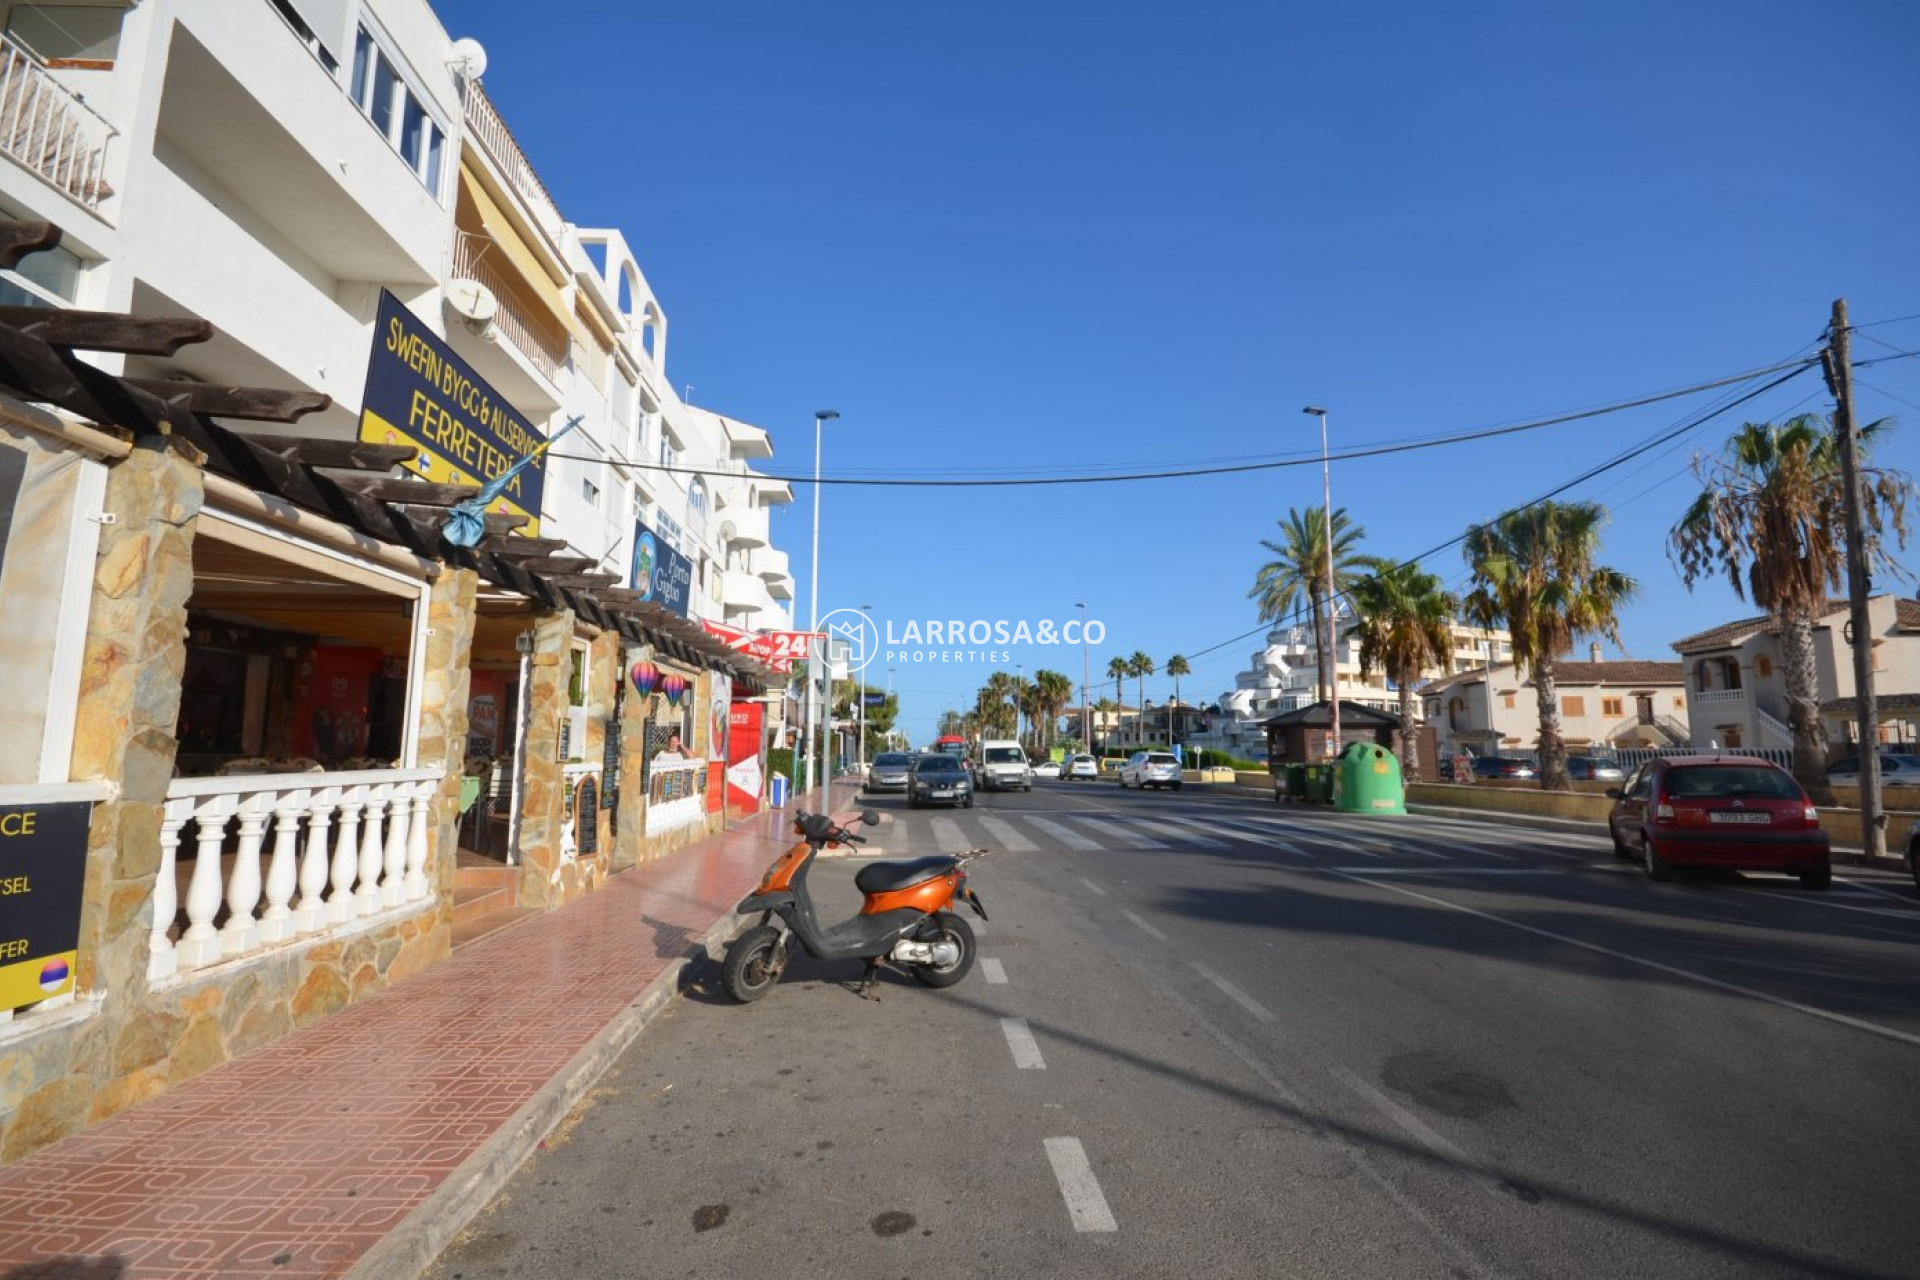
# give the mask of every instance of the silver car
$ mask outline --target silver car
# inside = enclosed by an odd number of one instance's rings
[[[906,753],[882,753],[875,756],[869,768],[863,788],[865,793],[896,792],[905,792],[908,788],[913,756]]]
[[[1882,753],[1878,757],[1882,785],[1886,787],[1920,786],[1920,755],[1888,753]],[[1828,781],[1834,785],[1858,786],[1860,781],[1860,761],[1858,757],[1850,757],[1838,761],[1828,769]]]

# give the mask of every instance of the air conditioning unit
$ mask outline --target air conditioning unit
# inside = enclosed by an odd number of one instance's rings
[[[459,319],[463,326],[477,337],[489,338],[498,309],[498,302],[492,291],[476,280],[460,278],[451,281],[446,290],[446,305]]]

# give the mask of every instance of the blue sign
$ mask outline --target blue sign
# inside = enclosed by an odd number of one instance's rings
[[[692,569],[691,561],[644,524],[636,520],[631,585],[642,599],[656,603],[683,617],[688,616]]]
[[[544,443],[546,437],[518,413],[507,401],[392,294],[382,290],[362,403],[359,436],[363,442],[416,444],[421,453],[405,466],[431,482],[483,485],[501,475]],[[488,509],[531,517],[526,533],[537,535],[544,476],[542,460],[517,473]]]

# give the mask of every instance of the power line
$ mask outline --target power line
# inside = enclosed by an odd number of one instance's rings
[[[1318,454],[1301,454],[1260,462],[1099,475],[1071,475],[960,479],[946,478],[822,476],[817,482],[811,477],[755,472],[748,478],[773,482],[874,487],[1020,487],[1119,483],[1249,473],[1312,465],[1322,461]],[[1390,444],[1368,446],[1327,455],[1327,461],[1359,460],[1507,436],[1620,412],[1739,383],[1784,370],[1797,373],[1818,362],[1812,359],[1800,359],[1659,393],[1526,422]],[[711,468],[659,466],[625,462],[598,456],[551,452],[546,456],[609,464],[623,470],[633,467],[659,473],[702,475],[723,474]]]

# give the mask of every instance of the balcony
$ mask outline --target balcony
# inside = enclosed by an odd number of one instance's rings
[[[471,138],[477,140],[498,171],[524,203],[555,251],[563,238],[564,221],[553,198],[539,178],[509,129],[478,84],[469,81],[464,84],[464,119]]]
[[[570,342],[567,338],[548,333],[531,318],[515,298],[513,286],[486,259],[484,252],[490,243],[479,237],[464,234],[455,236],[453,271],[454,277],[473,279],[487,287],[499,304],[494,321],[494,330],[516,349],[549,383],[558,384],[562,368],[568,363]]]
[[[1703,706],[1716,705],[1734,705],[1743,704],[1746,699],[1746,690],[1737,689],[1719,689],[1690,692],[1689,699],[1692,703]]]
[[[723,578],[724,607],[729,614],[737,612],[758,613],[769,609],[771,605],[768,588],[757,576],[743,571],[730,569],[725,571]]]
[[[773,456],[773,450],[768,433],[763,429],[723,418],[721,420],[728,442],[731,460],[762,459]]]
[[[107,146],[118,130],[57,81],[32,53],[0,36],[0,147],[9,157],[96,214],[113,191],[104,179]]]
[[[761,578],[770,583],[780,579],[787,579],[791,577],[788,553],[774,548],[767,548],[754,556],[754,568]]]

